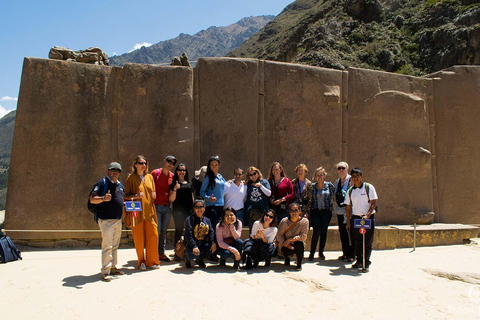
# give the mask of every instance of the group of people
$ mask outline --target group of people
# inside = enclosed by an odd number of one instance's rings
[[[296,179],[289,180],[282,165],[275,161],[271,166],[266,180],[258,168],[251,166],[244,172],[242,168],[234,168],[233,179],[227,181],[219,172],[220,160],[218,156],[211,156],[207,165],[198,170],[190,182],[187,167],[183,162],[178,164],[175,156],[169,155],[163,161],[163,167],[149,172],[148,161],[144,156],[136,156],[131,171],[123,186],[118,179],[121,169],[121,164],[114,162],[109,165],[107,175],[95,184],[90,194],[90,203],[96,205],[96,216],[102,235],[102,280],[111,281],[111,275],[123,274],[116,266],[118,245],[120,240],[122,212],[125,225],[132,229],[134,242],[138,258],[137,269],[159,268],[160,261],[171,261],[165,253],[166,233],[172,214],[175,226],[175,243],[183,242],[185,246],[184,257],[174,256],[177,261],[184,259],[186,268],[191,268],[193,263],[204,269],[206,257],[224,266],[228,258],[233,258],[233,267],[238,270],[241,264],[248,269],[257,267],[262,260],[267,268],[273,256],[283,256],[286,265],[290,265],[291,256],[296,256],[296,269],[301,270],[309,226],[313,228],[310,249],[309,260],[314,260],[318,242],[318,258],[323,260],[328,228],[335,206],[342,245],[342,254],[338,259],[348,262],[355,262],[351,267],[368,269],[373,239],[374,221],[377,196],[374,186],[363,182],[363,171],[356,167],[348,174],[348,164],[342,161],[337,164],[338,175],[335,184],[325,181],[328,172],[321,166],[313,172],[313,182],[306,177],[309,170],[304,163],[295,167]],[[365,266],[363,263],[362,237],[354,225],[354,219],[370,219],[372,227],[365,234]],[[141,201],[141,211],[124,212],[124,201]],[[250,235],[248,239],[241,239],[242,227],[249,225]]]

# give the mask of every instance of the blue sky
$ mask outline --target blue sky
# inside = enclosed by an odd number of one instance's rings
[[[225,26],[233,23],[244,17],[270,14],[277,15],[293,0],[243,0],[239,1],[223,0],[144,1],[106,0],[59,1],[55,0],[37,1],[14,1],[0,0],[0,10],[2,17],[0,21],[0,118],[16,107],[23,61],[24,57],[48,58],[49,49],[56,45],[78,50],[93,46],[99,47],[110,56],[127,52],[144,43],[151,44],[176,37],[181,33],[192,34],[212,26]]]

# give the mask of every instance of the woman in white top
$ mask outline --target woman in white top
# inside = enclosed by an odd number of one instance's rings
[[[271,259],[275,251],[275,247],[274,240],[278,230],[276,226],[276,214],[273,209],[269,209],[263,213],[260,219],[254,222],[251,233],[250,238],[245,241],[243,250],[242,259],[246,269],[256,268],[259,262],[265,260],[265,267],[269,267],[271,264]]]
[[[335,181],[335,194],[337,217],[338,227],[340,235],[340,239],[342,244],[342,255],[337,258],[346,262],[353,262],[355,257],[353,242],[353,236],[346,228],[347,221],[346,214],[346,205],[343,203],[346,195],[349,189],[353,184],[351,180],[351,177],[348,173],[349,165],[345,162],[342,161],[335,165],[337,169],[339,178]]]

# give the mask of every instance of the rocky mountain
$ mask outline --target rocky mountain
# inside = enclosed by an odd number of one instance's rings
[[[176,56],[180,56],[183,52],[187,53],[190,61],[195,61],[200,57],[208,57],[223,56],[239,46],[268,23],[276,17],[272,15],[266,16],[248,17],[242,19],[235,23],[225,27],[218,27],[212,26],[193,35],[184,34],[182,33],[176,38],[160,42],[149,47],[143,47],[135,51],[118,56],[113,56],[109,58],[110,65],[115,66],[122,66],[126,63],[146,63],[150,64],[171,62],[172,58]]]
[[[480,1],[476,0],[297,0],[288,6],[271,22],[238,48],[226,55],[233,57],[247,57],[298,63],[340,69],[351,67],[360,67],[416,75],[428,74],[454,65],[473,64],[480,64]]]
[[[11,150],[12,143],[13,139],[14,127],[16,115],[16,110],[9,113],[0,119],[0,210],[5,210],[7,188],[8,176],[8,172]]]

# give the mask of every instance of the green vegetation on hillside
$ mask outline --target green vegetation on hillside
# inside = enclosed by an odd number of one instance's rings
[[[298,63],[340,69],[351,67],[360,67],[414,75],[420,75],[437,71],[458,64],[480,64],[480,4],[473,0],[325,0],[298,0],[286,7],[279,16],[237,49],[228,54],[228,56],[247,57]]]

